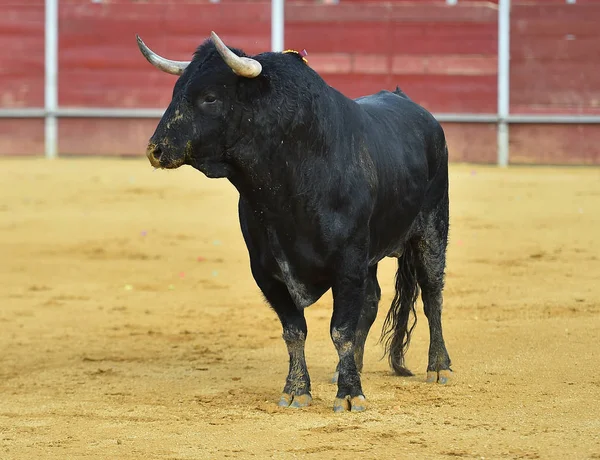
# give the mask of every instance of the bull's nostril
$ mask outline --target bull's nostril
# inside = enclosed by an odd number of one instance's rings
[[[159,167],[162,154],[162,150],[158,145],[153,143],[149,143],[147,147],[146,155],[151,164],[155,167]]]
[[[162,151],[160,147],[159,146],[155,146],[151,153],[155,160],[160,160],[161,154],[162,156]]]

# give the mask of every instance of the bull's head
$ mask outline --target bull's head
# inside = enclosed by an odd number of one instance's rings
[[[188,164],[200,170],[210,177],[222,177],[228,175],[225,158],[233,140],[240,138],[234,134],[244,116],[240,110],[240,92],[245,94],[258,91],[261,83],[255,78],[261,74],[262,66],[257,60],[246,56],[240,51],[228,48],[213,31],[211,39],[200,46],[191,62],[173,61],[162,57],[150,50],[138,36],[138,45],[142,53],[151,64],[165,72],[180,76],[174,88],[172,99],[149,142],[147,149],[147,157],[154,167],[171,169]]]

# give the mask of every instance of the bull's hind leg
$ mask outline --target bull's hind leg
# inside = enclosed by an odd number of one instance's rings
[[[378,306],[381,296],[381,290],[377,278],[377,265],[373,265],[369,270],[365,295],[365,301],[362,308],[355,336],[355,345],[354,356],[357,369],[359,373],[362,372],[363,364],[364,348],[369,331],[377,316]],[[339,362],[335,373],[332,379],[332,383],[337,383],[339,375]]]
[[[424,306],[424,311],[429,323],[430,335],[429,357],[427,371],[427,382],[433,383],[437,382],[443,384],[448,383],[451,373],[450,367],[451,363],[445,344],[442,332],[442,322],[441,318],[443,299],[444,277],[448,230],[448,210],[447,206],[435,210],[425,218],[424,232],[414,240],[415,259],[417,280],[422,292],[422,298]]]
[[[377,316],[378,306],[381,296],[381,290],[377,278],[377,265],[370,267],[366,285],[365,300],[361,312],[355,338],[355,352],[354,354],[356,366],[359,373],[362,372],[363,366],[364,348],[369,331]]]

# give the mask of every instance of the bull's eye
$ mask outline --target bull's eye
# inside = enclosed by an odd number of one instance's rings
[[[206,96],[205,96],[202,102],[202,104],[212,104],[216,102],[217,100],[215,96],[210,94]]]

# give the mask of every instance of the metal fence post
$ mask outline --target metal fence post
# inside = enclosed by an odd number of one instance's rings
[[[271,0],[271,47],[273,52],[280,52],[284,50],[284,24],[285,20],[284,11],[284,0]]]
[[[510,106],[510,14],[511,4],[510,0],[500,0],[498,14],[498,103],[497,148],[497,161],[499,166],[507,166],[509,162],[509,127],[508,123]]]
[[[58,130],[56,114],[58,102],[58,89],[57,85],[58,63],[58,0],[45,0],[45,89],[44,93],[45,105],[45,156],[48,158],[56,158],[58,151]]]

